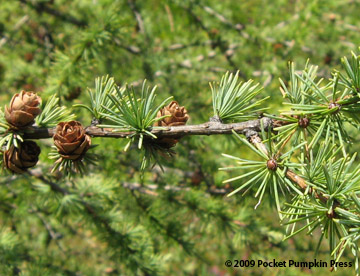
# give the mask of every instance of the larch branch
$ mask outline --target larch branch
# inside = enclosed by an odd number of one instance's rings
[[[151,133],[155,135],[159,138],[164,137],[179,137],[191,135],[209,135],[232,134],[233,129],[236,133],[244,134],[251,132],[257,132],[261,130],[261,125],[262,123],[265,129],[272,126],[272,119],[265,117],[261,118],[261,119],[245,121],[245,122],[225,124],[218,122],[208,122],[203,124],[165,127],[161,129],[152,128]],[[134,132],[117,132],[112,129],[90,126],[86,128],[86,133],[92,137],[117,138],[126,138],[130,135],[134,134]],[[42,139],[51,138],[55,133],[55,128],[50,128],[28,127],[24,132],[24,139]]]

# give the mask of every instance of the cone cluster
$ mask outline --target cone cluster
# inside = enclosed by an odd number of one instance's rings
[[[37,115],[41,113],[39,106],[41,102],[41,98],[36,93],[29,91],[24,91],[24,90],[19,93],[15,94],[12,98],[9,106],[5,106],[5,118],[9,126],[10,132],[22,129],[32,125]],[[13,173],[21,174],[26,172],[30,168],[35,166],[39,160],[40,148],[34,141],[27,141],[20,142],[18,146],[12,145],[3,153],[3,165]]]
[[[81,161],[88,150],[91,146],[91,139],[80,122],[76,121],[61,122],[56,126],[55,133],[53,137],[54,144],[60,157],[57,162],[60,163],[67,160],[76,161]],[[21,91],[13,96],[11,100],[10,105],[5,107],[5,118],[9,126],[8,131],[14,133],[14,135],[21,134],[21,130],[34,124],[36,118],[41,112],[39,106],[41,102],[41,98],[36,93],[32,92]],[[3,159],[4,167],[15,173],[24,173],[27,169],[36,165],[39,159],[40,149],[38,145],[32,141],[24,141],[20,143],[8,145],[8,149],[3,154]],[[189,118],[187,111],[184,106],[179,106],[178,102],[174,101],[158,111],[154,125],[161,127],[169,127],[185,125]],[[170,148],[175,146],[181,137],[164,137],[152,142],[164,149],[170,150]]]
[[[75,161],[81,160],[91,145],[91,140],[90,136],[86,134],[83,126],[78,121],[71,121],[69,122],[61,122],[56,127],[56,132],[53,137],[54,143],[61,158],[60,161],[65,159]],[[21,135],[22,130],[34,124],[35,119],[41,112],[39,106],[41,102],[41,98],[36,93],[32,92],[21,91],[13,96],[11,100],[10,105],[5,107],[5,118],[9,126],[8,131],[17,135]],[[3,152],[3,159],[4,167],[15,173],[21,174],[27,171],[27,169],[36,165],[39,159],[40,149],[36,142],[26,140],[20,143],[8,145],[8,149]]]

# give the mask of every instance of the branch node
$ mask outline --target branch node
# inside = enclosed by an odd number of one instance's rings
[[[216,115],[214,116],[209,118],[209,122],[219,123],[223,123],[221,119],[218,115]]]

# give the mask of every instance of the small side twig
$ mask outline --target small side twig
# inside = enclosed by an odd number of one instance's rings
[[[294,172],[293,171],[288,169],[286,172],[285,176],[291,181],[295,184],[304,192],[308,189],[308,185],[306,183],[305,179],[298,175]],[[268,151],[265,145],[263,144],[261,139],[257,132],[251,132],[247,131],[246,135],[249,141],[259,150],[268,155]],[[313,192],[315,193],[315,197],[319,199],[323,202],[326,202],[329,198],[322,193],[317,191],[316,191],[310,187],[309,192]]]
[[[137,27],[140,33],[144,34],[145,32],[144,22],[141,15],[136,6],[135,0],[127,0],[128,4],[134,15],[137,22]]]

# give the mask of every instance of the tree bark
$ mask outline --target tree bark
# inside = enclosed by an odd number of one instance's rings
[[[266,129],[272,126],[272,119],[265,117],[261,118],[261,119],[245,121],[245,122],[225,124],[218,122],[208,122],[203,124],[195,125],[174,126],[170,127],[163,127],[166,129],[160,130],[155,128],[150,131],[159,138],[164,137],[180,137],[190,135],[208,135],[231,134],[233,130],[238,133],[245,135],[250,132],[257,132],[261,131],[261,122]],[[92,137],[117,138],[125,138],[134,133],[135,132],[119,132],[115,130],[106,128],[100,128],[92,126],[86,127],[86,133]],[[51,138],[55,133],[55,128],[46,128],[30,127],[24,130],[24,139],[42,139]]]

